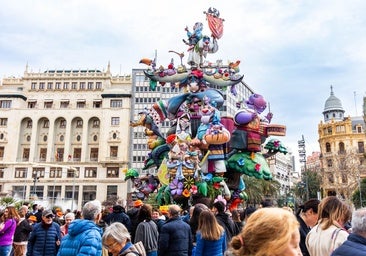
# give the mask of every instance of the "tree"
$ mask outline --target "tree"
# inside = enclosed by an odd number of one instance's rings
[[[246,184],[246,189],[244,190],[247,194],[249,199],[247,200],[247,204],[258,204],[262,202],[265,198],[277,198],[278,193],[280,189],[280,185],[278,181],[272,180],[264,180],[258,179],[254,177],[243,175],[243,179],[245,184]]]
[[[307,170],[302,173],[302,177],[300,182],[297,183],[294,187],[294,194],[304,202],[308,199],[307,196],[307,191],[306,191],[308,188],[309,198],[317,198],[317,192],[320,191],[321,184],[322,180],[321,176],[318,172],[311,170]]]
[[[364,206],[365,205],[366,197],[366,178],[365,178],[360,181],[359,186],[354,192],[352,195],[352,201],[354,205],[356,208],[360,208]],[[361,189],[361,194],[360,192]],[[362,201],[362,205],[361,203]]]

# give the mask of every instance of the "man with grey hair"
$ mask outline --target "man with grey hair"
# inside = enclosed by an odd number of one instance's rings
[[[98,256],[102,255],[102,244],[101,239],[102,235],[102,231],[97,225],[101,218],[101,212],[102,208],[100,202],[96,200],[87,202],[83,207],[82,212],[82,219],[78,219],[71,222],[68,230],[68,234],[61,239],[61,245],[57,255],[60,256],[72,256],[89,255]]]
[[[353,212],[351,224],[352,226],[352,233],[348,237],[346,241],[334,251],[331,255],[334,256],[361,256],[366,255],[366,208],[362,208]]]
[[[193,247],[192,242],[192,235],[190,227],[186,222],[184,222],[180,216],[181,208],[177,205],[170,205],[168,212],[168,216],[169,218],[166,222],[162,227],[159,235],[158,250],[158,256],[191,256]]]

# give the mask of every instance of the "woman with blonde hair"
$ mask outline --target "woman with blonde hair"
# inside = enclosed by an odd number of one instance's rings
[[[210,211],[205,210],[200,213],[198,227],[196,235],[196,245],[195,256],[205,256],[203,255],[212,256],[219,256],[223,255],[226,249],[226,243],[225,232],[223,228],[217,221],[215,215]]]
[[[319,220],[317,225],[316,225],[311,229],[306,238],[306,246],[311,256],[318,256],[329,255],[337,248],[347,240],[348,234],[344,227],[345,223],[351,218],[351,211],[349,207],[335,196],[330,196],[323,199],[320,203],[318,207]]]
[[[231,241],[231,245],[234,255],[251,256],[297,256],[302,255],[299,245],[300,240],[299,227],[298,221],[294,215],[288,211],[280,208],[263,208],[254,212],[248,219],[243,229],[239,235],[233,237]]]

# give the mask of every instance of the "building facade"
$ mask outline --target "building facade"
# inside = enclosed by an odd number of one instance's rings
[[[109,63],[106,71],[92,70],[50,70],[43,72],[29,72],[28,67],[21,78],[3,78],[0,91],[0,190],[2,194],[25,200],[31,199],[41,201],[44,206],[51,206],[56,205],[71,209],[79,209],[87,201],[95,199],[103,201],[110,196],[124,197],[127,193],[127,189],[122,170],[129,167],[130,150],[129,129],[131,102],[131,76],[111,76]]]
[[[354,191],[358,188],[360,179],[366,177],[365,145],[366,141],[365,128],[365,123],[363,117],[344,117],[344,110],[342,106],[341,100],[336,97],[331,86],[331,92],[329,97],[326,101],[323,113],[324,119],[318,126],[319,143],[321,152],[320,158],[321,162],[322,190],[323,196],[335,195],[345,199],[350,200]]]

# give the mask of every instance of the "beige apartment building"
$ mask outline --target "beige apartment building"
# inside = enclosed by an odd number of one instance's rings
[[[126,198],[128,188],[124,178],[123,169],[129,168],[130,148],[131,93],[132,83],[131,76],[112,76],[109,63],[105,71],[95,70],[49,70],[42,72],[30,72],[27,65],[23,76],[19,78],[3,78],[0,90],[0,192],[2,196],[9,195],[18,199],[35,200],[47,207],[56,205],[71,209],[79,209],[87,201],[95,199],[102,201],[106,200],[108,196],[117,195],[121,198]]]

